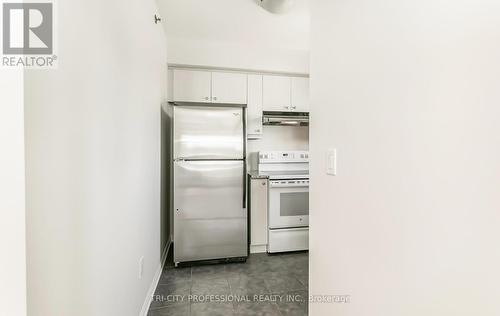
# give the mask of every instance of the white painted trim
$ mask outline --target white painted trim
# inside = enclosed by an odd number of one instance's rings
[[[282,72],[278,71],[259,70],[243,69],[239,68],[217,67],[198,65],[179,64],[175,64],[169,63],[168,65],[168,69],[186,69],[195,70],[216,71],[233,72],[251,74],[275,75],[281,76],[304,77],[309,78],[309,73]]]
[[[250,253],[263,253],[267,252],[267,245],[263,244],[265,245],[250,245]]]
[[[147,316],[153,297],[155,291],[161,276],[167,258],[168,252],[172,243],[170,239],[166,245],[163,251],[161,258],[160,263],[154,277],[150,287],[148,291],[140,313],[140,316]]]

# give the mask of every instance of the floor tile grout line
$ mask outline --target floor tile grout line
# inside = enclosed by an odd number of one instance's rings
[[[189,275],[191,279],[191,285],[189,289],[189,295],[193,295],[193,267],[189,267]],[[189,316],[191,316],[193,309],[193,302],[189,302]],[[188,298],[189,300],[189,297]]]
[[[231,285],[227,276],[227,273],[225,279],[225,280],[227,283],[229,290],[229,295],[233,297],[234,299],[233,293]],[[237,311],[236,310],[234,302],[231,302],[232,309],[233,313],[233,315],[235,315]],[[224,271],[226,274],[226,267],[224,267]]]
[[[229,291],[229,296],[233,295],[232,292],[231,286],[229,280],[227,276],[227,267],[228,266],[224,265],[224,274],[225,278],[224,278],[227,284]],[[231,301],[231,303],[233,314],[237,313],[236,312],[235,308],[233,303]]]
[[[272,295],[284,295],[291,294],[298,291],[303,291],[301,290],[290,290],[282,292],[269,294]],[[284,316],[280,309],[279,305],[276,304],[278,303],[273,303],[277,305],[278,311],[281,316]],[[306,315],[308,315],[308,312],[306,307]],[[306,298],[307,300],[307,297]]]
[[[304,272],[300,266],[302,260],[298,258],[294,264],[295,259],[303,256],[296,256],[292,255],[288,256],[277,256],[256,258],[257,260],[245,262],[245,267],[250,267],[250,269],[246,271],[229,271],[227,265],[222,265],[222,274],[221,276],[230,294],[237,294],[233,293],[236,289],[231,285],[230,276],[233,276],[232,272],[236,273],[240,278],[242,274],[248,273],[251,278],[257,278],[259,274],[264,273],[257,271],[260,269],[251,269],[251,267],[259,267],[263,264],[265,265],[270,262],[274,262],[276,264],[289,266],[292,270],[280,274],[281,271],[275,271],[277,279],[278,281],[281,275],[283,277],[289,277],[297,283],[299,287],[291,290],[289,289],[272,293],[267,282],[264,282],[264,288],[267,293],[258,293],[266,295],[295,293],[299,291],[308,294],[308,286],[297,277],[300,272]],[[193,290],[194,274],[193,267],[189,267],[190,271],[189,272],[190,281],[189,288],[189,292],[191,295]],[[275,300],[272,305],[279,315],[284,316],[283,312]],[[237,313],[236,304],[232,304],[232,309],[233,313]],[[274,270],[271,266],[269,271],[265,267],[263,271],[273,273]],[[192,303],[189,301],[189,313],[192,314]],[[164,285],[179,283],[180,282],[164,283]],[[306,271],[310,271],[309,270],[306,264]],[[305,305],[306,311],[307,316],[307,305]],[[255,273],[257,275],[251,275]]]
[[[306,288],[308,288],[308,285],[304,284],[306,283],[301,282],[301,280],[294,276],[294,277],[299,283],[300,284]]]
[[[276,302],[272,303],[274,304],[277,310],[279,315],[282,316],[284,316],[281,311],[278,304]]]
[[[190,269],[190,288],[189,295],[192,296],[193,279],[192,273],[193,275],[192,267],[188,268]],[[189,316],[191,316],[192,312],[192,302],[189,302]],[[189,300],[189,297],[188,298]]]

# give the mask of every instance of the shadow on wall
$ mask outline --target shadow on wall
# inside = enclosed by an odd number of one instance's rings
[[[160,226],[161,233],[160,254],[163,255],[165,248],[172,240],[171,236],[172,230],[171,212],[170,212],[172,200],[171,171],[171,153],[172,155],[171,133],[172,121],[170,113],[170,107],[167,103],[161,106],[161,189],[161,203]]]

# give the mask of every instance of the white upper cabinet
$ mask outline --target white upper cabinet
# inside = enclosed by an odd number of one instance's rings
[[[271,75],[249,74],[232,72],[184,69],[174,69],[169,71],[170,88],[169,93],[169,100],[180,102],[217,103],[234,104],[248,104],[247,114],[248,132],[249,138],[258,137],[262,134],[262,111],[297,112],[310,112],[309,89],[309,78],[303,77],[294,77],[279,75]]]
[[[238,73],[212,72],[212,102],[216,103],[245,104],[247,104],[247,75]]]
[[[263,107],[264,111],[291,111],[291,77],[281,76],[263,75]]]
[[[262,135],[263,99],[263,75],[248,75],[248,91],[247,124],[248,138],[258,138]]]
[[[202,71],[178,69],[173,69],[173,101],[192,102],[211,102],[211,72],[207,71]]]
[[[247,104],[247,75],[239,73],[216,72],[182,69],[173,69],[173,100],[183,102],[227,103],[236,104]]]
[[[309,78],[299,77],[291,77],[291,110],[299,112],[309,112]]]

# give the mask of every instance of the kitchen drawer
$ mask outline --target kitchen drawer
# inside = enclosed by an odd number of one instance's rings
[[[309,234],[309,227],[304,227],[300,228],[280,229],[269,229],[268,248],[268,253],[291,251],[295,251],[308,250]]]

